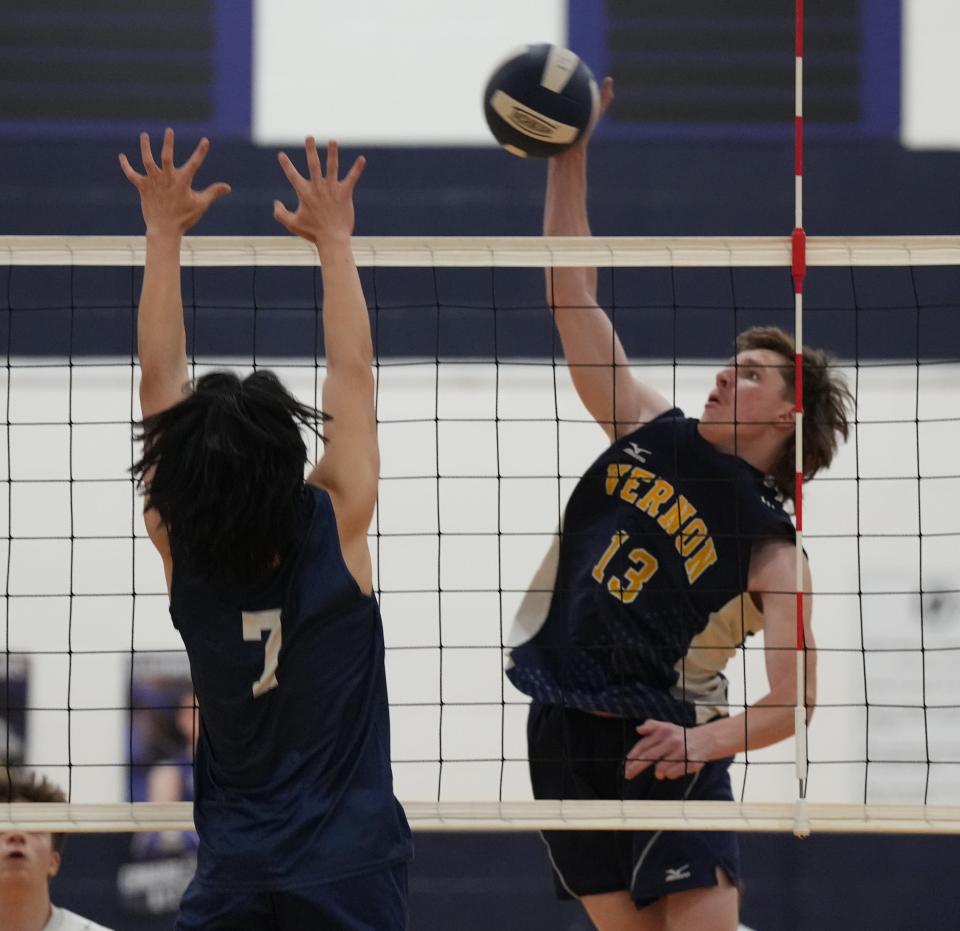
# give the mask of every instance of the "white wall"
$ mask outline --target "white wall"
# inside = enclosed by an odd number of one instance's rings
[[[960,4],[955,0],[903,0],[902,91],[902,142],[911,148],[960,148],[960,55],[957,50],[960,39]]]
[[[352,0],[348,4],[331,0],[257,0],[255,6],[253,139],[260,144],[289,144],[312,132],[322,139],[335,138],[345,144],[493,144],[482,114],[482,91],[495,64],[514,47],[537,41],[564,43],[566,34],[566,0],[407,0]]]

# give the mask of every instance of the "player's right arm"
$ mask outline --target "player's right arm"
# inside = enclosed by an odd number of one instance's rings
[[[188,374],[180,280],[180,251],[183,235],[202,217],[214,200],[230,192],[226,183],[216,183],[201,191],[194,191],[191,184],[209,149],[208,139],[202,139],[188,160],[178,169],[174,163],[174,132],[168,128],[164,134],[159,167],[154,160],[148,133],[139,135],[144,174],[137,172],[123,153],[118,157],[124,174],[139,193],[145,225],[146,249],[144,276],[138,311],[138,354],[141,372],[140,391],[141,409],[144,419],[181,401],[187,389]]]
[[[597,272],[595,268],[547,268],[546,273],[547,302],[551,307],[575,388],[587,409],[612,441],[670,409],[671,404],[654,389],[638,381],[629,370],[627,357],[610,319],[597,302]],[[591,236],[586,198],[587,190],[586,169],[588,132],[573,147],[549,160],[543,227],[545,236]],[[612,79],[606,78],[601,89],[600,117],[614,98]]]
[[[137,335],[141,376],[139,392],[143,419],[156,414],[182,401],[188,388],[188,374],[180,279],[180,252],[183,235],[202,217],[212,203],[230,191],[230,186],[222,182],[213,184],[201,191],[192,190],[193,181],[209,150],[208,139],[202,139],[186,162],[179,168],[174,165],[174,132],[168,128],[164,133],[159,166],[154,159],[148,134],[140,133],[140,144],[143,173],[136,171],[123,153],[119,157],[122,172],[139,193],[146,234],[146,253],[143,283],[138,310]],[[168,589],[171,581],[172,561],[166,528],[148,500],[143,515],[149,536],[162,557]]]
[[[315,244],[320,259],[323,285],[323,327],[327,369],[322,398],[323,411],[331,417],[325,427],[326,448],[307,481],[325,489],[332,499],[344,561],[363,591],[372,591],[372,570],[367,534],[376,501],[379,472],[379,454],[374,399],[372,339],[366,302],[352,252],[351,236],[354,224],[353,191],[366,163],[360,156],[343,179],[339,179],[339,153],[335,141],[328,144],[326,172],[322,168],[313,137],[306,138],[307,178],[302,177],[285,154],[280,152],[279,162],[299,200],[296,211],[291,211],[276,201],[273,215],[286,229]]]

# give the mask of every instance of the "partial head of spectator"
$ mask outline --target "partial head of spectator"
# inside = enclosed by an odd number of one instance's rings
[[[64,909],[53,906],[50,899],[49,882],[59,872],[65,835],[46,831],[31,831],[15,828],[0,831],[0,914],[12,927],[29,931],[81,931],[97,931],[101,927]],[[64,803],[66,798],[61,788],[32,772],[7,767],[0,769],[0,803]]]

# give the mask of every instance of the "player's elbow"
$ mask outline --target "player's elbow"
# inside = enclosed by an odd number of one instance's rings
[[[373,392],[374,382],[372,352],[359,348],[349,353],[329,354],[326,363],[328,378],[332,375],[342,382],[347,383],[352,392]]]
[[[142,414],[144,418],[173,406],[183,400],[190,390],[185,374],[181,378],[181,373],[175,373],[165,370],[146,370],[142,372],[139,388],[139,397]]]

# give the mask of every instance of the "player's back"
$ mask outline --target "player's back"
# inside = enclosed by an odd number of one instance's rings
[[[410,853],[409,833],[403,813],[393,796],[389,751],[389,725],[380,616],[375,599],[362,593],[343,561],[330,497],[321,489],[306,487],[297,551],[261,590],[223,594],[192,575],[175,550],[170,612],[187,648],[202,721],[197,750],[195,816],[200,842],[197,879],[220,885],[279,889],[333,878],[406,858]]]

